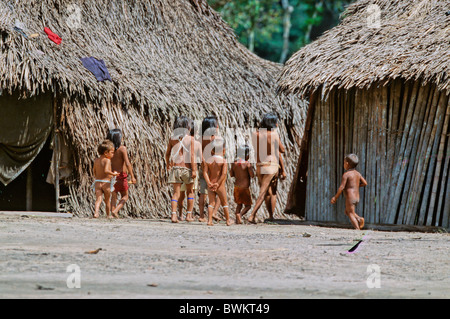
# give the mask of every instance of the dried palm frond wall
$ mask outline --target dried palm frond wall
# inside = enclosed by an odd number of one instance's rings
[[[327,101],[318,99],[312,106],[314,109],[309,136],[307,157],[306,216],[307,220],[348,222],[345,212],[345,198],[340,198],[335,206],[329,203],[340,185],[343,172],[343,162],[345,154],[354,153],[359,157],[360,162],[357,169],[368,182],[367,187],[361,188],[360,199],[356,212],[371,224],[394,224],[438,226],[449,227],[450,207],[450,180],[449,176],[450,162],[450,103],[449,96],[437,89],[436,85],[430,84],[423,86],[418,82],[405,82],[397,80],[391,84],[382,88],[372,87],[368,89],[332,90]]]
[[[70,184],[72,210],[76,215],[87,216],[92,213],[94,198],[90,186],[93,180],[91,170],[98,143],[105,137],[108,129],[118,127],[123,130],[125,143],[128,149],[139,184],[130,188],[130,199],[124,211],[126,215],[136,217],[159,217],[168,216],[170,193],[164,161],[164,153],[175,116],[186,115],[198,121],[211,114],[216,114],[222,127],[245,129],[255,127],[266,112],[276,112],[280,119],[280,133],[287,148],[286,158],[289,179],[280,185],[280,202],[285,201],[298,154],[298,144],[301,139],[307,104],[296,97],[278,97],[275,92],[276,78],[281,70],[281,65],[264,60],[251,53],[237,41],[232,30],[204,1],[172,0],[138,1],[125,0],[101,1],[4,1],[0,2],[0,44],[1,48],[0,87],[7,92],[21,91],[26,95],[36,95],[48,91],[53,92],[58,110],[60,128],[70,142],[74,152],[75,172]],[[104,60],[113,81],[98,82],[82,64],[80,58],[91,56]],[[63,39],[59,46],[50,41],[42,30],[47,26]],[[38,37],[26,38],[13,28],[17,19],[25,25],[27,34],[38,33]],[[77,27],[67,21],[74,14],[80,14],[81,22]],[[227,139],[228,145],[233,145],[235,137],[230,135]],[[239,133],[237,139],[244,142],[244,135]],[[231,181],[228,181],[230,197],[232,193]],[[276,212],[286,218],[280,207]]]

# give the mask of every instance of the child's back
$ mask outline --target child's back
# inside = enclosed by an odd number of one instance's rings
[[[102,156],[95,159],[94,164],[93,170],[94,172],[94,176],[96,180],[111,180],[111,175],[106,172],[107,171],[107,167],[111,165],[111,160],[105,157]]]
[[[125,160],[126,150],[125,146],[121,145],[118,149],[115,150],[113,158],[111,160],[111,165],[113,170],[119,172],[127,172],[127,168],[125,164]]]
[[[250,187],[251,179],[251,174],[250,172],[251,166],[249,162],[241,159],[238,159],[232,164],[231,175],[235,177],[235,186],[239,187],[240,188],[248,188]]]
[[[355,204],[359,203],[360,196],[359,191],[362,176],[361,175],[358,171],[354,170],[349,170],[351,171],[348,171],[343,174],[343,178],[346,179],[346,182],[344,190],[344,195],[349,202],[350,200],[350,203]]]
[[[209,180],[213,183],[217,182],[220,178],[223,167],[226,163],[225,158],[224,160],[223,156],[217,155],[212,155],[206,162],[206,164],[208,168],[208,172]]]

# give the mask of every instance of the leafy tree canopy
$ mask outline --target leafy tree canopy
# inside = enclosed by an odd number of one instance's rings
[[[220,13],[225,21],[234,29],[239,41],[248,47],[251,51],[264,58],[273,61],[283,63],[295,52],[318,37],[325,31],[333,27],[339,23],[339,17],[347,5],[356,0],[227,0],[207,0],[211,7]]]

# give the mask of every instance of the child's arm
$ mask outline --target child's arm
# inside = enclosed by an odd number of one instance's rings
[[[192,173],[192,177],[194,180],[197,176],[197,166],[195,160],[195,139],[192,135],[191,137],[190,144],[190,160]]]
[[[276,131],[275,134],[276,138],[276,142],[278,145],[278,159],[280,167],[281,173],[281,178],[282,180],[286,179],[286,175],[284,161],[282,155],[283,154],[285,153],[285,148],[281,141],[279,134]]]
[[[331,203],[334,204],[335,204],[337,200],[341,194],[344,190],[347,182],[347,176],[344,174],[342,177],[341,185],[340,186],[335,196],[331,199]]]
[[[116,176],[121,175],[117,172],[113,172],[111,168],[111,160],[107,159],[104,167],[104,173],[108,175]]]
[[[280,152],[279,157],[279,163],[281,170],[281,178],[282,180],[286,179],[286,175],[284,162],[283,157]]]
[[[360,178],[360,185],[358,186],[363,187],[367,186],[367,182],[361,175]]]
[[[235,177],[234,170],[235,163],[232,163],[231,166],[230,173],[230,177]]]
[[[254,178],[255,175],[253,166],[249,163],[248,164],[248,171],[250,178]]]
[[[281,141],[280,137],[278,133],[276,133],[278,146],[279,150],[280,153],[283,154],[285,153],[285,148]]]
[[[209,178],[208,171],[208,166],[204,160],[203,163],[203,177],[209,189],[210,188],[212,187],[212,185]]]
[[[121,146],[123,147],[122,150],[124,161],[127,168],[127,170],[131,177],[131,184],[135,184],[136,183],[136,179],[134,175],[131,163],[128,156],[126,147],[125,146]]]
[[[200,161],[200,165],[202,165],[203,157],[201,143],[197,142],[197,152],[196,150],[197,154],[195,155],[197,155],[196,160],[196,164],[198,164],[197,161],[198,160]]]
[[[219,179],[217,185],[218,183],[218,186],[222,185],[222,184],[225,180],[227,176],[228,167],[227,166],[226,162],[224,162],[222,168]]]
[[[166,166],[167,170],[170,170],[172,162],[171,164],[170,159],[170,158],[172,147],[171,143],[169,142],[171,141],[169,141],[166,152],[165,157],[166,162]]]

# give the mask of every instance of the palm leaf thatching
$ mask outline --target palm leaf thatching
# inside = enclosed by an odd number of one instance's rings
[[[301,138],[306,104],[295,97],[278,97],[275,92],[276,77],[281,70],[281,65],[264,60],[251,53],[237,41],[231,28],[202,0],[158,0],[146,1],[108,0],[75,2],[54,0],[40,1],[6,1],[0,3],[1,60],[0,71],[0,87],[7,92],[21,91],[26,97],[52,91],[58,110],[58,125],[69,141],[74,155],[74,177],[68,181],[71,192],[70,203],[75,214],[82,216],[92,214],[94,197],[89,188],[93,180],[91,170],[98,143],[105,137],[108,128],[120,127],[139,183],[130,190],[130,198],[124,212],[129,216],[154,218],[168,216],[171,189],[168,184],[164,153],[171,131],[173,120],[181,114],[199,121],[212,113],[218,117],[221,128],[237,128],[244,129],[255,126],[266,112],[276,112],[281,120],[280,131],[287,148],[288,172],[292,178],[294,167],[292,159],[298,156],[297,146]],[[100,82],[82,65],[80,58],[91,56],[104,60],[113,81]],[[49,40],[43,30],[47,26],[63,39],[59,46]],[[13,28],[17,20],[25,26],[25,34],[39,33],[38,37],[27,37]],[[235,138],[241,144],[245,138],[244,132],[226,137],[230,146],[235,144]],[[288,182],[280,190],[281,200],[286,199]]]
[[[287,62],[280,77],[279,90],[286,93],[295,93],[306,96],[320,88],[324,95],[332,89],[366,88],[373,84],[386,85],[390,81],[400,78],[406,80],[421,80],[423,84],[434,83],[439,90],[444,90],[450,93],[450,52],[449,48],[450,28],[450,16],[446,14],[449,10],[450,1],[446,0],[405,1],[399,0],[361,0],[349,6],[344,13],[341,23],[336,27],[326,32],[317,40],[294,54]],[[376,18],[376,10],[379,10],[379,27],[371,18]]]
[[[348,220],[343,213],[345,209],[343,199],[335,206],[328,204],[340,185],[343,172],[343,159],[346,154],[357,153],[361,162],[357,168],[368,181],[368,186],[361,190],[361,199],[356,212],[369,223],[384,224],[401,224],[450,227],[450,158],[448,153],[450,140],[450,31],[449,0],[404,1],[384,0],[361,0],[348,7],[340,24],[309,45],[297,52],[286,64],[279,79],[278,91],[310,98],[310,102],[296,172],[285,210],[294,211],[310,220],[343,222]]]

